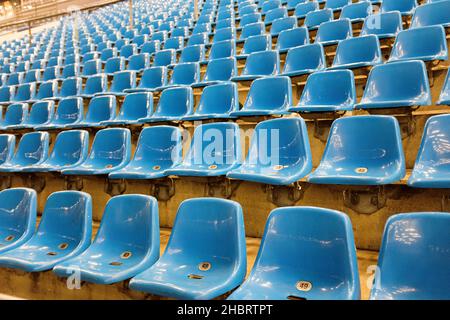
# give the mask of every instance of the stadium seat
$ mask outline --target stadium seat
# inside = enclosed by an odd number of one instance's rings
[[[346,18],[350,19],[352,23],[359,22],[363,22],[366,18],[368,16],[372,14],[373,10],[372,3],[369,1],[360,1],[356,3],[351,3],[346,5],[343,7],[340,15],[340,19]]]
[[[88,158],[83,163],[75,167],[69,169],[61,170],[62,174],[69,175],[104,175],[120,169],[127,165],[131,157],[131,134],[129,130],[125,128],[107,128],[99,131],[96,133]]]
[[[297,27],[299,28],[294,28],[286,30],[281,31],[278,36],[276,47],[280,54],[285,53],[290,49],[296,47],[309,44],[309,38],[308,29],[304,27]]]
[[[36,126],[35,129],[39,130],[58,129],[65,128],[66,126],[73,125],[81,121],[82,121],[84,113],[83,100],[81,97],[70,97],[61,100],[58,105],[53,119],[50,123]]]
[[[34,97],[29,99],[28,102],[33,102],[40,101],[46,99],[53,99],[58,93],[58,87],[59,85],[57,80],[48,80],[50,81],[43,82],[39,85],[39,89],[37,93]]]
[[[100,59],[96,59],[86,62],[83,66],[81,77],[87,78],[85,77],[87,77],[101,73],[102,73],[102,63]]]
[[[119,112],[117,116],[113,119],[102,121],[100,123],[101,126],[122,125],[139,124],[139,119],[149,117],[153,114],[153,96],[151,92],[137,92],[135,93],[131,93],[126,95],[122,104]]]
[[[230,79],[233,81],[250,81],[261,77],[277,75],[280,71],[280,59],[278,51],[267,50],[269,51],[263,51],[251,53],[246,60],[245,66],[240,76],[236,76]]]
[[[228,173],[227,177],[233,179],[245,180],[274,185],[289,185],[299,180],[308,174],[312,169],[312,160],[306,124],[302,118],[282,118],[280,119],[274,119],[261,122],[257,125],[253,134],[248,155],[242,166]]]
[[[223,40],[225,41],[216,42],[212,44],[209,54],[208,58],[209,62],[211,60],[225,58],[234,56],[236,52],[236,45],[234,40]],[[204,55],[202,55],[203,60],[204,59]],[[207,64],[207,61],[203,62]]]
[[[51,66],[53,67],[48,67],[45,69],[44,70],[42,76],[40,80],[42,81],[46,81],[60,78],[62,75],[60,66]],[[67,70],[65,69],[69,67],[64,67],[63,71],[64,70]]]
[[[388,62],[403,60],[421,60],[425,61],[438,60],[448,60],[448,50],[445,29],[441,26],[435,25],[432,26],[410,29],[399,32],[394,43]]]
[[[27,119],[29,110],[29,105],[26,103],[15,103],[8,106],[4,115],[4,119],[0,121],[0,130],[14,129],[19,125],[20,125]]]
[[[450,1],[436,1],[436,2],[424,4],[416,8],[416,9],[412,18],[410,28],[414,28],[428,26],[437,25],[441,25],[445,27],[450,27],[450,16],[448,13],[450,9]]]
[[[229,58],[224,58],[212,60],[208,62],[207,68],[204,76],[201,82],[192,85],[192,87],[201,87],[219,83],[224,81],[228,81],[238,74],[236,58],[232,57],[227,57]]]
[[[423,61],[413,60],[408,61],[403,61],[375,66],[371,71],[368,78],[365,91],[360,103],[355,106],[358,108],[364,109],[381,108],[389,108],[415,106],[426,106],[431,104],[431,96],[428,78],[426,71],[426,67]]]
[[[15,91],[15,87],[13,86],[3,86],[5,87],[0,87],[0,104],[5,104],[9,103],[11,99],[14,95]]]
[[[371,35],[376,35],[380,39],[391,38],[395,38],[396,36],[403,28],[401,15],[399,11],[391,11],[393,12],[388,12],[369,15],[365,20],[361,31],[360,36]]]
[[[164,46],[164,50],[167,50],[172,49],[178,51],[183,49],[184,45],[184,38],[182,37],[174,37],[172,38],[168,38],[164,43],[163,48]]]
[[[312,73],[316,71],[322,70],[326,68],[326,63],[324,50],[321,44],[315,43],[317,44],[312,44],[296,47],[289,49],[287,54],[283,72],[282,75],[293,77],[302,75]]]
[[[360,299],[360,286],[355,245],[351,221],[348,216],[341,212],[333,210],[314,207],[287,207],[274,209],[271,213],[267,221],[263,237],[256,261],[248,278],[241,287],[229,296],[228,300],[352,300]]]
[[[180,86],[189,86],[197,82],[199,82],[200,78],[200,68],[199,63],[193,62],[189,63],[179,63],[174,66],[171,78],[168,85],[154,89],[160,91],[161,91],[171,87]]]
[[[320,9],[322,10],[317,10],[308,12],[306,15],[304,22],[304,26],[308,28],[310,30],[314,30],[318,28],[321,23],[332,21],[333,19],[333,11],[330,9]]]
[[[380,185],[393,183],[398,181],[405,176],[405,160],[403,152],[400,128],[397,120],[391,116],[377,116],[358,116],[339,118],[333,122],[327,144],[319,166],[313,173],[308,176],[308,182],[322,184],[363,185]]]
[[[22,72],[18,72],[16,73],[12,73],[7,76],[6,86],[17,86],[23,83],[29,83],[28,81],[24,81],[24,73]]]
[[[107,94],[109,95],[122,96],[126,95],[125,89],[132,89],[136,87],[136,72],[132,71],[122,71],[114,73],[112,82],[110,87],[108,91],[104,92],[96,93],[95,96]]]
[[[343,7],[352,3],[352,0],[326,0],[325,4],[325,8],[330,9],[334,11],[339,11],[345,8]]]
[[[104,68],[103,73],[109,76],[113,76],[116,72],[119,72],[125,70],[126,61],[124,57],[113,57],[106,60]]]
[[[41,70],[30,70],[25,73],[24,76],[23,82],[26,83],[36,82],[40,82],[41,78]]]
[[[33,235],[35,230],[37,217],[37,195],[35,190],[26,188],[12,188],[0,191],[0,254],[4,253],[20,246],[29,240]]]
[[[75,64],[73,64],[65,65],[59,77],[61,79],[65,79],[71,77],[75,77],[80,76],[81,72],[80,71],[81,68],[79,64],[77,63]],[[42,79],[44,80],[42,81],[46,81],[47,79]],[[54,71],[58,71],[59,68],[56,68],[58,69]],[[48,79],[49,80],[51,80],[52,79]],[[53,77],[53,72],[52,75]]]
[[[200,45],[198,44],[205,45],[209,44],[209,37],[208,33],[205,32],[205,33],[192,34],[189,38],[187,44],[187,46],[196,45]]]
[[[340,41],[337,47],[332,66],[328,69],[352,69],[377,65],[382,63],[382,55],[378,38],[374,35],[368,35],[366,36],[355,37]]]
[[[247,116],[278,115],[285,115],[289,113],[288,109],[292,104],[292,91],[290,78],[285,76],[276,76],[274,77],[266,77],[258,79],[252,82],[248,95],[242,109],[238,111],[231,112],[230,115],[238,117]]]
[[[36,83],[29,83],[27,84],[22,84],[17,86],[15,94],[10,98],[10,101],[14,103],[15,102],[25,102],[32,101],[34,98],[36,94]]]
[[[306,3],[310,0],[288,0],[286,4],[288,10],[292,10],[295,9],[298,4],[302,3]]]
[[[9,161],[5,161],[0,167],[0,172],[19,172],[25,169],[30,166],[39,164],[45,161],[48,157],[49,143],[50,138],[48,132],[44,132],[34,131],[36,132],[25,133],[21,138],[18,145],[17,150],[14,155]]]
[[[315,43],[320,43],[324,46],[337,44],[339,41],[347,39],[352,37],[352,28],[351,21],[345,18],[341,19],[322,23],[318,28],[317,34],[315,39]]]
[[[279,35],[282,31],[291,29],[297,27],[297,18],[295,17],[282,17],[284,18],[275,19],[272,23],[270,30],[270,35],[275,37]]]
[[[378,260],[378,267],[375,275],[375,279],[370,298],[374,300],[446,300],[450,299],[447,283],[450,281],[449,270],[450,266],[449,241],[450,214],[443,212],[422,212],[416,213],[397,214],[388,219],[384,232],[383,239]]]
[[[90,98],[97,94],[105,93],[108,89],[108,82],[107,75],[105,74],[98,74],[87,78],[84,88],[81,94],[80,95],[81,97]]]
[[[153,91],[156,89],[167,85],[167,67],[152,67],[144,70],[142,75],[138,86],[134,88],[125,90],[126,93]]]
[[[180,56],[178,63],[182,63],[197,62],[203,61],[205,56],[205,50],[204,45],[191,45],[193,46],[188,46],[183,49]]]
[[[318,2],[314,1],[305,1],[307,2],[297,4],[294,11],[294,15],[299,19],[302,19],[306,17],[309,12],[311,12],[319,10],[319,6]]]
[[[156,40],[152,41],[150,41],[143,43],[140,47],[140,53],[149,53],[147,54],[152,55],[155,53],[160,50],[160,42]]]
[[[54,100],[58,100],[69,97],[77,96],[81,95],[82,89],[82,78],[80,77],[71,77],[73,78],[68,78],[63,81],[59,90],[51,99]]]
[[[331,112],[353,110],[355,104],[357,99],[353,72],[350,70],[335,70],[331,71],[324,71],[311,74],[308,78],[300,99],[298,105],[289,109],[292,112]]]
[[[272,46],[272,40],[270,35],[265,34],[263,35],[257,35],[248,37],[245,41],[242,49],[239,55],[236,55],[236,59],[240,60],[241,59],[245,59],[251,54],[257,52],[267,51],[271,50]]]
[[[166,50],[162,50],[155,53],[153,59],[153,67],[164,66],[168,66],[174,64],[176,61],[176,51],[173,49],[168,49]]]
[[[150,196],[132,194],[116,196],[110,199],[106,205],[101,223],[95,239],[88,249],[79,255],[55,266],[53,272],[62,277],[68,277],[75,272],[79,272],[81,281],[103,284],[110,284],[119,282],[130,278],[150,267],[158,260],[160,251],[158,205],[157,200]]]
[[[385,13],[383,12],[400,11],[402,15],[408,15],[408,16],[413,14],[417,5],[417,0],[383,0],[381,3],[380,12]]]
[[[450,70],[447,74],[445,81],[440,94],[437,104],[442,105],[450,105]]]
[[[265,26],[263,22],[255,22],[246,25],[243,27],[239,38],[236,42],[239,43],[245,42],[246,39],[252,36],[257,36],[266,34],[265,33]]]
[[[4,164],[9,162],[13,158],[15,149],[15,144],[16,139],[14,135],[12,134],[0,134],[0,166]]]
[[[91,99],[89,103],[88,109],[83,120],[74,124],[70,124],[65,127],[71,128],[96,127],[101,126],[101,122],[111,120],[115,118],[116,112],[116,97],[112,95],[105,95],[101,96],[97,96]]]
[[[167,176],[166,170],[172,168],[180,163],[182,159],[182,134],[179,128],[171,126],[156,126],[144,128],[141,132],[137,145],[135,154],[132,160],[123,168],[109,174],[109,179],[155,179],[162,178]]]
[[[83,252],[89,245],[91,241],[92,227],[92,200],[89,194],[77,191],[63,191],[53,193],[48,197],[37,232],[30,239],[20,246],[1,255],[0,262],[1,267],[20,269],[29,272],[37,272],[51,270],[54,266]]]
[[[48,100],[40,101],[36,102],[32,105],[28,114],[26,118],[19,124],[9,127],[9,129],[32,129],[38,126],[48,125],[52,121],[54,114],[55,105],[54,101]]]
[[[232,290],[241,284],[245,278],[246,268],[246,253],[245,234],[242,209],[238,203],[233,201],[215,198],[197,198],[183,201],[179,208],[167,249],[159,260],[150,268],[130,280],[130,289],[147,292],[156,295],[182,299],[192,299],[203,300],[216,298]]]

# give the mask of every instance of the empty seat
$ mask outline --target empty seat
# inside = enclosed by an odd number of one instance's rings
[[[249,55],[247,58],[245,66],[240,76],[233,77],[231,80],[234,81],[250,81],[261,77],[277,75],[280,70],[280,59],[278,51],[261,51],[259,52],[255,52]]]
[[[325,46],[328,45],[333,45],[339,43],[339,41],[347,39],[352,37],[352,27],[351,23],[349,19],[344,18],[339,20],[331,21],[322,23],[319,27],[317,33],[315,40],[316,43],[320,43]]]
[[[234,56],[236,52],[236,45],[234,40],[226,40],[222,41],[213,43],[209,53],[208,60],[211,60],[225,58]],[[204,54],[203,57],[204,59]],[[180,61],[183,62],[185,61]]]
[[[328,8],[334,11],[338,11],[342,9],[345,6],[352,3],[352,0],[326,0],[325,4],[325,8]]]
[[[322,10],[318,10],[312,11],[307,13],[304,22],[304,26],[311,30],[317,29],[322,23],[327,22],[333,20],[333,11],[330,9],[320,9]]]
[[[139,124],[139,119],[149,117],[153,114],[153,96],[151,92],[137,92],[135,93],[131,93],[126,95],[122,104],[119,112],[117,116],[113,119],[102,121],[100,123],[101,126],[117,125],[134,124]]]
[[[95,94],[96,96],[105,94],[118,96],[122,96],[126,95],[125,89],[132,89],[136,87],[136,71],[122,71],[114,73],[113,79],[110,87],[108,91]]]
[[[26,72],[24,76],[23,82],[25,83],[38,82],[41,80],[41,70],[31,70],[27,72]]]
[[[84,113],[83,100],[81,97],[70,97],[61,100],[58,105],[53,119],[50,123],[34,127],[38,130],[57,129],[64,128],[67,126],[75,124],[81,121],[83,118]]]
[[[236,38],[236,32],[234,27],[228,27],[230,28],[225,28],[216,30],[214,34],[213,43],[214,43],[227,40],[232,40]]]
[[[15,86],[19,85],[23,83],[30,83],[27,81],[23,81],[24,75],[23,71],[19,73],[12,73],[7,76],[6,86]]]
[[[383,0],[381,3],[380,12],[400,11],[402,15],[412,15],[414,11],[417,6],[417,0]]]
[[[108,79],[106,74],[98,74],[87,78],[84,88],[79,96],[83,97],[90,98],[97,94],[104,93],[108,90]]]
[[[171,78],[167,86],[157,88],[157,90],[163,90],[170,87],[177,86],[189,86],[197,82],[199,82],[200,78],[200,68],[199,63],[193,62],[191,63],[180,63],[176,64],[173,70]]]
[[[130,282],[130,289],[148,292],[156,295],[182,299],[212,299],[228,292],[240,285],[244,281],[246,270],[246,256],[245,233],[241,206],[236,202],[228,200],[215,198],[197,198],[183,201],[179,208],[167,249],[159,260],[150,268],[133,278]]]
[[[318,2],[314,1],[305,1],[307,2],[297,4],[294,11],[294,15],[299,19],[301,19],[305,18],[308,13],[319,9],[319,5]]]
[[[283,17],[285,18],[280,18],[273,21],[270,30],[270,35],[273,36],[278,36],[282,31],[291,29],[297,27],[297,18],[295,17]]]
[[[405,176],[405,161],[402,146],[400,128],[397,120],[390,116],[354,116],[337,119],[333,122],[323,156],[319,166],[308,178],[308,182],[323,184],[362,185],[382,185],[397,182]]]
[[[438,1],[436,2],[424,4],[416,8],[413,15],[410,28],[414,28],[435,25],[441,25],[445,27],[450,27],[450,16],[448,13],[450,10],[450,1]]]
[[[228,299],[233,300],[327,300],[360,299],[360,286],[355,245],[351,221],[348,216],[341,212],[333,210],[314,207],[286,207],[274,209],[271,213],[267,221],[263,237],[256,261],[248,278]]]
[[[18,145],[17,150],[14,155],[10,160],[3,163],[0,167],[0,172],[18,172],[22,171],[28,167],[34,165],[40,164],[46,160],[48,156],[49,144],[49,134],[46,132],[31,132],[23,135],[20,140]]]
[[[83,65],[83,69],[81,75],[81,77],[87,77],[98,74],[102,72],[102,63],[100,59],[95,59],[87,62]]]
[[[324,50],[322,44],[310,44],[289,49],[287,54],[283,72],[282,74],[286,76],[298,76],[315,72],[326,68],[326,63]]]
[[[0,120],[0,129],[4,130],[9,129],[15,129],[16,126],[20,125],[27,119],[29,110],[28,112],[29,107],[27,103],[15,103],[8,106],[5,113],[3,120]]]
[[[308,29],[304,27],[296,28],[285,30],[279,33],[276,48],[280,53],[285,53],[290,49],[295,47],[304,45],[309,44],[309,38]]]
[[[330,69],[350,69],[371,66],[383,63],[382,62],[382,57],[379,40],[375,35],[368,35],[348,39],[340,41],[336,50],[336,54]]]
[[[360,36],[369,35],[376,35],[379,39],[390,38],[395,38],[396,36],[403,28],[401,15],[399,11],[391,11],[393,12],[388,12],[369,15],[365,20],[361,31]]]
[[[204,76],[201,82],[192,85],[192,87],[200,87],[207,86],[212,84],[216,84],[223,81],[229,81],[233,77],[238,74],[236,59],[233,57],[227,57],[229,58],[224,58],[212,60],[208,62],[207,68]]]
[[[80,65],[76,63],[77,64],[74,64],[66,65],[63,69],[59,78],[64,79],[71,77],[76,77],[80,75]],[[43,79],[44,81],[47,79]],[[59,69],[58,67],[57,70]]]
[[[265,25],[269,25],[273,23],[274,21],[288,16],[287,9],[284,7],[280,7],[271,10],[266,13],[264,20]]]
[[[103,73],[107,75],[112,76],[117,72],[125,70],[126,61],[124,57],[112,57],[107,60],[105,64]]]
[[[54,101],[46,100],[44,101],[39,101],[34,103],[31,107],[29,112],[27,116],[21,123],[14,126],[14,129],[22,129],[26,128],[30,129],[49,124],[53,120],[55,105]]]
[[[357,107],[362,109],[381,108],[389,108],[427,105],[431,105],[431,96],[429,83],[425,65],[423,61],[414,60],[410,60],[375,66],[371,71],[369,75],[363,96]]]
[[[159,259],[159,229],[158,204],[155,198],[143,195],[131,194],[133,195],[122,195],[111,198],[106,205],[101,223],[95,239],[88,249],[81,254],[56,266],[53,270],[59,277],[70,277],[75,271],[79,273],[81,280],[101,284],[110,284],[126,280],[152,266]]]
[[[179,121],[185,116],[192,114],[193,110],[193,91],[191,87],[185,87],[180,86],[166,89],[161,93],[155,112],[149,117],[140,119],[139,122],[142,123],[161,122],[168,121]]]
[[[166,50],[162,50],[155,53],[153,60],[153,67],[162,66],[168,66],[174,64],[176,61],[176,51],[173,49],[168,49]]]
[[[244,26],[242,29],[239,39],[239,40],[236,41],[239,43],[243,42],[247,39],[252,36],[257,36],[265,34],[265,27],[264,23],[260,22],[256,22]]]
[[[75,128],[92,127],[100,126],[102,121],[107,121],[111,120],[115,117],[116,111],[116,97],[112,95],[105,95],[101,96],[97,96],[91,99],[84,119],[81,121],[74,124],[68,124],[67,127]]]
[[[245,59],[251,54],[257,52],[259,52],[271,50],[272,46],[272,39],[270,35],[265,34],[263,35],[257,35],[248,37],[245,41],[242,49],[239,55],[236,56],[236,59]]]
[[[425,61],[436,60],[448,60],[448,50],[445,30],[442,26],[438,25],[431,26],[405,30],[398,33],[389,58],[389,62],[401,60],[421,60]]]
[[[230,171],[234,169],[240,165],[242,151],[241,150],[239,128],[236,123],[227,122],[225,123],[217,123],[203,124],[196,127],[194,133],[190,148],[187,155],[181,164],[170,170],[166,173],[181,176],[218,176],[225,175]]]
[[[191,35],[188,40],[187,45],[188,46],[195,45],[199,45],[199,44],[203,45],[207,45],[209,42],[209,37],[208,33],[204,32],[206,33],[200,33]]]
[[[14,95],[15,91],[15,87],[13,86],[2,86],[4,87],[0,87],[0,103],[9,103],[11,99]]]
[[[203,45],[191,45],[193,46],[189,46],[185,47],[181,53],[178,63],[197,62],[204,60],[205,54],[205,49]]]
[[[289,185],[297,181],[307,175],[312,170],[312,159],[306,124],[302,118],[282,118],[280,119],[274,119],[261,122],[257,125],[253,134],[248,155],[243,165],[227,174],[228,178],[251,181],[268,184],[279,185]]]
[[[38,172],[59,171],[80,165],[87,158],[89,145],[89,132],[82,130],[61,131],[57,136],[51,153],[47,160],[39,164],[28,167],[26,171]]]
[[[39,85],[39,89],[35,97],[29,100],[31,102],[38,101],[46,99],[53,99],[58,93],[58,87],[59,85],[57,80],[51,80],[42,83]]]
[[[138,92],[149,91],[153,91],[156,89],[167,85],[167,67],[152,67],[144,70],[142,75],[138,86],[134,88],[124,90],[127,93]]]
[[[152,55],[158,51],[160,50],[160,42],[156,40],[152,41],[150,41],[143,43],[140,47],[140,53],[147,53],[151,55]]]
[[[225,82],[207,86],[204,89],[201,96],[200,101],[194,113],[191,115],[183,117],[183,120],[191,121],[195,120],[212,119],[230,118],[230,113],[239,110],[239,98],[236,83]]]
[[[129,130],[124,128],[109,128],[98,131],[94,139],[88,158],[81,164],[73,168],[62,170],[62,174],[73,175],[95,175],[108,174],[113,171],[121,169],[130,161],[131,153],[131,134]]]
[[[180,163],[182,159],[182,134],[179,128],[171,126],[155,126],[144,128],[141,132],[137,145],[135,154],[132,160],[123,168],[109,174],[109,179],[155,179],[167,176],[166,170],[172,168]]]
[[[137,54],[137,45],[135,44],[129,44],[122,46],[120,49],[119,55],[122,57],[126,58],[124,59],[128,59],[132,56],[136,54]]]
[[[447,74],[445,81],[440,94],[437,104],[444,105],[450,105],[450,70]]]
[[[57,264],[63,261],[78,255],[84,251],[89,245],[91,241],[92,227],[92,199],[88,194],[77,191],[63,191],[53,193],[48,197],[37,232],[30,239],[20,246],[1,255],[0,258],[0,266],[4,267],[21,269],[28,272],[36,272],[50,270]]]
[[[357,22],[361,22],[365,20],[367,16],[371,15],[373,11],[372,3],[369,1],[361,1],[357,3],[352,3],[348,4],[343,7],[340,15],[340,19],[346,18],[351,19],[352,23]]]
[[[61,68],[58,66],[54,66],[50,67],[47,67],[43,72],[42,76],[40,80],[42,81],[46,81],[54,79],[58,79],[61,75]],[[64,70],[66,69],[65,67]]]
[[[26,188],[12,188],[0,192],[0,254],[1,254],[20,246],[31,238],[35,231],[37,211],[37,195],[35,190]]]
[[[449,300],[450,296],[447,285],[450,281],[449,271],[450,267],[450,244],[448,231],[450,227],[450,214],[442,212],[421,212],[417,213],[398,214],[389,218],[386,224],[378,261],[378,267],[375,275],[375,279],[370,298],[374,300]]]
[[[12,134],[0,134],[0,166],[10,161],[14,155],[15,147],[15,142],[16,140],[14,135]]]
[[[16,91],[13,97],[9,98],[11,102],[25,102],[33,100],[36,94],[36,83],[30,83],[26,84],[22,84],[16,87]]]

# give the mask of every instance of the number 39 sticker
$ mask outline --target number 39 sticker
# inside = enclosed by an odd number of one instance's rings
[[[307,281],[299,281],[296,283],[296,287],[299,291],[303,291],[306,292],[311,290],[312,288],[312,283]]]

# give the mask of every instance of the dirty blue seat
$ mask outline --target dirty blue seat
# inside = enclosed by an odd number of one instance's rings
[[[445,81],[440,94],[437,104],[442,105],[450,105],[450,70],[447,74]]]
[[[205,54],[205,49],[204,45],[191,45],[193,46],[188,46],[183,49],[180,56],[178,63],[199,62],[204,60]]]
[[[106,205],[101,223],[95,239],[88,249],[81,254],[55,266],[53,272],[62,277],[68,277],[77,272],[80,276],[81,281],[103,284],[110,284],[126,280],[149,268],[158,260],[160,250],[158,204],[156,199],[145,195],[130,194],[112,197]]]
[[[82,90],[82,82],[83,82],[81,77],[71,77],[73,78],[68,78],[63,81],[59,90],[54,96],[52,99],[54,100],[58,100],[69,97],[82,95],[81,94]]]
[[[94,96],[95,94],[104,93],[108,90],[108,79],[106,74],[98,74],[87,78],[84,88],[79,96],[83,97],[90,98]]]
[[[102,63],[100,59],[94,59],[84,63],[81,75],[81,77],[87,77],[98,74],[102,72]]]
[[[403,60],[421,60],[425,61],[438,60],[448,60],[448,52],[445,28],[439,25],[433,25],[435,26],[430,26],[405,30],[398,33],[389,58],[388,62]]]
[[[257,52],[259,52],[271,50],[272,46],[272,40],[271,36],[267,34],[262,34],[264,35],[257,35],[248,37],[245,41],[242,49],[239,55],[236,55],[236,59],[240,60],[241,59],[245,59],[251,54]]]
[[[449,300],[450,296],[447,285],[450,281],[449,271],[450,267],[450,244],[448,231],[450,227],[450,214],[443,212],[420,212],[414,213],[397,214],[388,219],[384,232],[383,239],[378,260],[378,267],[370,298],[374,300]]]
[[[321,44],[315,43],[317,44],[310,44],[289,49],[287,54],[283,72],[282,75],[289,76],[298,76],[315,72],[326,68],[326,63],[324,50]]]
[[[92,127],[101,126],[101,122],[111,120],[115,118],[117,105],[116,102],[116,97],[113,95],[105,95],[101,96],[97,96],[91,99],[89,103],[88,109],[85,116],[83,120],[72,125],[70,124],[66,127],[75,128]]]
[[[34,103],[31,107],[27,117],[19,124],[12,126],[16,129],[33,128],[49,124],[53,120],[55,105],[54,101],[48,100],[43,101],[39,101]]]
[[[246,60],[245,66],[240,76],[236,76],[231,79],[233,81],[250,81],[261,77],[277,75],[280,70],[280,59],[278,51],[272,50],[265,51],[256,52],[249,54]]]
[[[136,71],[122,71],[114,73],[113,79],[110,87],[108,91],[104,92],[96,93],[95,96],[101,95],[105,94],[118,96],[122,96],[126,95],[125,89],[132,89],[136,87]]]
[[[71,175],[95,175],[108,174],[113,171],[121,169],[130,161],[131,155],[131,134],[129,130],[124,128],[109,128],[98,131],[95,137],[87,160],[75,167],[68,169],[62,170],[62,174]]]
[[[372,3],[369,1],[359,1],[361,2],[346,4],[342,9],[340,16],[341,19],[346,18],[351,19],[352,23],[357,22],[363,22],[366,18],[368,16],[372,14],[373,10]]]
[[[21,138],[18,145],[17,150],[11,160],[4,162],[0,167],[0,172],[18,172],[22,171],[27,167],[34,165],[38,165],[46,160],[48,156],[49,144],[49,134],[46,132],[42,132],[34,131],[36,132],[25,133]]]
[[[182,134],[179,128],[171,126],[155,126],[144,128],[141,132],[137,145],[135,154],[132,160],[123,168],[109,174],[109,179],[156,179],[166,177],[166,170],[172,168],[180,163],[182,159]]]
[[[369,15],[369,16],[365,18],[363,26],[361,31],[360,36],[369,35],[376,35],[380,39],[391,38],[395,38],[398,33],[403,29],[401,13],[398,11],[391,11],[393,12],[388,12]]]
[[[369,35],[365,36],[355,37],[340,41],[337,47],[332,66],[328,69],[352,69],[357,68],[377,65],[382,63],[382,57],[379,40],[376,35]]]
[[[450,16],[448,13],[450,10],[450,1],[436,1],[438,2],[429,3],[421,5],[417,7],[412,18],[410,28],[414,28],[435,25],[441,25],[445,27],[450,27]]]
[[[126,93],[153,91],[157,88],[162,87],[167,85],[167,67],[152,67],[144,70],[142,75],[138,86],[134,88],[125,90]]]
[[[33,165],[27,168],[27,171],[38,172],[59,171],[80,165],[87,158],[89,145],[89,132],[82,130],[61,131],[56,137],[56,139],[52,151],[47,160],[37,165]]]
[[[26,188],[11,188],[0,192],[0,254],[4,253],[20,246],[31,238],[35,231],[37,211],[37,195],[35,190]]]
[[[351,22],[348,18],[341,19],[322,23],[319,27],[317,33],[315,40],[315,43],[320,43],[325,46],[329,45],[333,45],[339,43],[339,41],[347,39],[352,37],[352,27]]]
[[[161,93],[155,112],[149,117],[143,118],[139,120],[139,123],[164,122],[165,121],[180,121],[184,116],[191,115],[193,111],[193,91],[191,87],[183,86],[178,87],[174,87],[166,89]]]
[[[226,58],[223,58],[211,60],[208,63],[205,74],[201,82],[192,85],[192,87],[201,87],[219,83],[225,81],[229,81],[233,77],[238,74],[237,63],[235,57],[230,57]]]
[[[325,4],[325,8],[330,9],[334,11],[338,11],[343,9],[343,7],[352,3],[352,0],[326,0]]]
[[[217,59],[231,57],[235,55],[236,51],[236,45],[234,40],[223,40],[225,41],[216,42],[212,44],[211,48],[209,53],[208,60],[212,60]],[[208,61],[204,61],[205,64]],[[204,60],[204,54],[202,57],[203,57]]]
[[[282,31],[291,29],[297,27],[297,18],[295,17],[282,17],[284,18],[280,18],[273,21],[270,30],[270,35],[273,36],[278,36]]]
[[[306,2],[297,4],[294,11],[294,15],[299,19],[301,19],[305,18],[308,13],[311,12],[315,11],[319,9],[319,5],[318,2],[314,1],[308,1]]]
[[[257,36],[265,34],[265,26],[263,22],[254,22],[243,27],[239,38],[236,43],[240,43],[245,42],[245,40],[252,36]]]
[[[410,60],[374,66],[369,75],[364,93],[360,103],[355,106],[358,108],[366,109],[377,108],[388,108],[431,105],[431,96],[429,83],[425,65],[423,61],[415,60]]]
[[[245,102],[242,109],[238,111],[231,112],[230,115],[238,117],[245,116],[279,115],[289,114],[288,109],[292,104],[292,91],[290,78],[285,76],[276,76],[274,77],[266,77],[255,80],[252,83]]]
[[[136,54],[129,57],[127,69],[128,70],[139,72],[143,72],[142,71],[150,66],[150,58],[149,54],[145,53],[139,53],[141,54]]]
[[[222,119],[230,118],[230,113],[239,110],[239,98],[236,84],[231,82],[224,82],[221,83],[210,85],[204,88],[198,105],[195,112],[191,115],[183,117],[183,120],[190,121],[208,119]]]
[[[286,207],[276,209],[271,212],[267,221],[263,237],[256,261],[248,278],[228,299],[233,300],[339,300],[360,299],[360,284],[355,245],[351,221],[348,216],[341,212],[333,210],[315,207]]]
[[[13,158],[15,149],[16,139],[14,135],[12,134],[0,134],[0,166],[4,164],[5,163],[7,163]]]
[[[125,58],[123,57],[112,57],[107,60],[105,64],[103,73],[110,76],[113,76],[115,72],[119,72],[125,70],[126,62]]]
[[[251,181],[274,185],[289,185],[297,181],[307,175],[312,169],[312,159],[306,124],[302,118],[279,118],[265,121],[258,123],[253,134],[248,155],[242,166],[226,174],[228,178]]]
[[[25,102],[33,100],[36,94],[36,83],[29,83],[25,84],[17,85],[15,93],[10,99],[11,102]]]
[[[297,106],[290,108],[289,111],[294,112],[331,112],[353,110],[355,104],[357,99],[353,72],[350,70],[335,70],[331,71],[315,72],[309,76],[299,102]]]
[[[381,3],[380,12],[384,13],[385,12],[396,11],[400,11],[402,15],[411,15],[413,14],[415,9],[418,5],[417,4],[417,0],[383,0]]]
[[[363,185],[379,185],[388,184],[399,181],[405,174],[405,161],[402,147],[400,127],[397,120],[391,116],[354,116],[341,118],[333,122],[323,156],[319,166],[308,178],[308,182],[322,184]]]
[[[5,113],[3,120],[0,120],[0,129],[3,130],[10,129],[14,129],[19,125],[20,125],[27,119],[29,110],[29,105],[26,103],[15,103],[8,106]]]
[[[9,103],[14,95],[15,91],[15,87],[13,86],[2,86],[4,87],[0,87],[0,103]]]
[[[187,176],[218,176],[225,175],[230,171],[234,169],[240,165],[242,153],[240,141],[239,126],[235,123],[228,122],[224,123],[214,123],[199,125],[195,129],[191,145],[187,155],[181,164],[173,169],[168,170],[168,175]],[[213,140],[214,149],[211,146]]]
[[[313,30],[318,28],[321,23],[332,21],[333,19],[333,11],[330,9],[320,9],[322,10],[317,10],[309,12],[306,14],[304,22],[304,26],[308,28],[309,30]]]
[[[304,45],[309,44],[309,38],[308,29],[304,27],[300,27],[281,31],[278,35],[277,43],[275,48],[281,53],[285,53],[290,49],[295,47]]]
[[[60,100],[53,119],[50,123],[34,127],[38,130],[55,129],[65,128],[66,126],[75,124],[82,121],[84,113],[83,99],[80,97],[71,97]]]
[[[156,88],[156,90],[161,91],[171,87],[178,86],[189,86],[197,82],[199,82],[200,78],[200,68],[199,63],[195,62],[190,62],[186,63],[180,63],[176,64],[173,70],[171,78],[167,86]]]
[[[237,202],[216,198],[196,198],[183,201],[179,207],[168,245],[166,250],[159,260],[150,268],[130,280],[130,288],[158,295],[181,299],[194,299],[201,300],[212,299],[222,295],[240,285],[244,281],[246,270],[246,247],[242,208]]]
[[[39,226],[35,234],[30,239],[20,246],[14,249],[0,255],[0,266],[10,268],[21,269],[28,272],[37,272],[51,270],[55,265],[80,254],[88,247],[91,241],[92,229],[92,201],[91,196],[83,192],[75,191],[62,191],[53,193],[48,197]]]
[[[168,66],[174,64],[176,61],[176,51],[173,49],[165,49],[167,50],[162,50],[155,53],[153,59],[153,67],[164,66]]]
[[[135,124],[139,123],[138,119],[149,117],[153,114],[153,94],[150,92],[134,92],[126,95],[122,104],[119,112],[117,116],[113,119],[102,121],[100,123],[101,126]]]
[[[411,175],[408,181],[408,185],[412,187],[425,188],[450,188],[450,168],[448,164],[449,153],[445,143],[450,135],[449,127],[450,117],[448,114],[431,116],[427,121],[424,128],[422,139],[415,165]]]

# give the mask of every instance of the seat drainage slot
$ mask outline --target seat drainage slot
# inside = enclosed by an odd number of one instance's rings
[[[111,262],[110,265],[113,266],[121,266],[122,264],[122,262],[114,261],[115,262]]]
[[[197,280],[202,279],[205,277],[201,275],[191,274],[189,274],[188,277],[189,279],[193,279]]]
[[[292,295],[290,295],[286,298],[289,300],[298,300],[303,301],[307,300],[306,298]]]
[[[10,235],[6,237],[5,240],[5,241],[9,242],[13,240],[14,238],[14,236],[12,235]]]
[[[55,256],[58,254],[55,252],[48,252],[47,255],[51,256]]]

